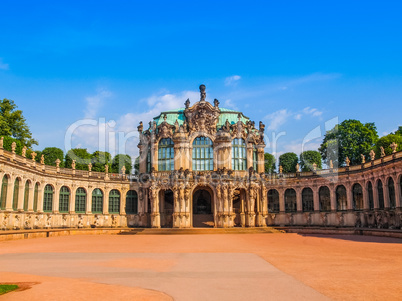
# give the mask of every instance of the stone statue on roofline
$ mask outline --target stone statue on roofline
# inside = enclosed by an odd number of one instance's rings
[[[345,162],[347,167],[351,166],[350,165],[350,161],[351,162],[349,158],[347,157],[346,156]]]
[[[121,169],[121,173],[124,175],[126,171],[126,169],[124,165]]]
[[[31,154],[32,161],[35,161],[35,156],[36,158],[37,153],[33,152]]]
[[[385,151],[383,147],[381,145],[380,149],[381,155],[380,154],[381,158],[384,157],[385,157]]]
[[[206,99],[206,86],[203,84],[202,83],[199,87],[200,91],[200,102],[204,102]]]
[[[72,162],[71,166],[74,171],[76,167],[76,160],[72,160]]]
[[[214,107],[218,108],[220,103],[218,99],[214,99]]]
[[[42,154],[41,157],[40,162],[43,166],[44,162],[44,155]]]
[[[92,169],[92,165],[90,162],[88,165],[88,170],[90,173]]]
[[[296,165],[296,172],[299,172],[300,170],[300,166],[298,162]]]
[[[335,167],[333,165],[333,161],[331,160],[330,159],[329,165],[330,169],[333,169]]]
[[[2,149],[4,145],[4,137],[1,137],[0,140],[0,148]]]
[[[313,166],[313,171],[316,172],[317,170],[317,165],[314,161]]]
[[[12,142],[11,147],[12,153],[15,153],[16,147],[16,142]]]
[[[375,154],[374,150],[371,150],[370,153],[370,157],[371,161],[374,161],[375,159]]]
[[[362,153],[361,156],[362,164],[366,163],[365,157]]]
[[[26,155],[27,148],[25,145],[22,149],[22,157],[24,157],[25,159]]]
[[[392,148],[392,153],[396,153],[398,145],[398,143],[397,145],[394,141],[390,146],[391,150]]]
[[[143,123],[144,122],[140,121],[139,126],[137,128],[139,133],[142,133],[143,131]]]

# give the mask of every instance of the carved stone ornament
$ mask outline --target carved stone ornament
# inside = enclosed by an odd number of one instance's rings
[[[16,147],[16,142],[12,142],[11,147],[12,153],[15,153]]]
[[[397,145],[394,141],[390,146],[391,150],[392,148],[392,153],[396,153],[398,145],[398,143]]]
[[[43,166],[44,162],[44,155],[42,154],[41,157],[40,162]]]
[[[60,159],[57,158],[55,162],[56,163],[56,167],[59,168],[61,162]]]
[[[371,161],[374,161],[375,159],[375,154],[374,150],[371,150],[370,153],[370,157]]]
[[[27,148],[25,145],[22,149],[22,157],[24,157],[25,159],[26,155]]]
[[[1,137],[0,140],[0,147],[2,150],[4,143],[4,137]]]
[[[349,158],[347,157],[346,156],[345,162],[347,167],[351,166],[350,165],[350,161],[351,162]]]
[[[76,160],[72,160],[72,162],[71,166],[74,171],[76,167]]]
[[[362,153],[361,156],[362,163],[363,165],[366,161],[365,162],[365,157]]]
[[[383,147],[381,145],[380,149],[381,155],[380,156],[382,157],[380,158],[385,157],[385,152]]]
[[[33,152],[31,154],[32,161],[35,161],[35,156],[36,158],[37,153]]]

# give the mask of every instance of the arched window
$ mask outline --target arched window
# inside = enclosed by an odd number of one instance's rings
[[[164,138],[159,141],[158,154],[158,171],[169,171],[174,170],[174,144],[171,138]]]
[[[325,211],[323,212],[329,211],[331,210],[330,195],[330,191],[328,187],[326,186],[321,186],[319,190],[319,197],[320,211]]]
[[[245,170],[247,169],[246,150],[246,145],[244,139],[240,139],[236,138],[232,140],[232,169],[235,170]]]
[[[119,213],[120,211],[120,193],[118,190],[114,189],[110,191],[109,196],[109,213]]]
[[[34,212],[37,212],[38,199],[39,195],[39,183],[37,183],[35,184],[34,195],[34,201],[33,208]]]
[[[2,180],[2,188],[1,193],[0,208],[1,210],[5,210],[6,206],[7,193],[8,185],[8,177],[5,175]]]
[[[46,212],[52,212],[53,204],[53,193],[54,191],[52,186],[48,184],[47,184],[44,189],[44,194],[43,207],[43,211]]]
[[[360,184],[356,183],[357,184],[354,184],[352,189],[353,195],[353,209],[356,210],[363,210],[364,206],[363,201],[363,193],[362,188]]]
[[[19,190],[19,182],[21,181],[17,177],[14,183],[13,201],[12,206],[13,210],[16,211],[18,210],[18,206]]]
[[[337,210],[340,211],[346,211],[347,209],[347,198],[346,189],[343,185],[339,185],[336,190],[336,194]]]
[[[151,162],[151,151],[149,147],[148,149],[146,159],[146,171],[148,174],[151,170],[152,165]]]
[[[98,188],[97,188],[93,190],[92,195],[92,213],[102,213],[103,211],[103,192]]]
[[[369,205],[369,209],[374,209],[374,204],[373,189],[372,184],[369,180],[368,185],[368,191]]]
[[[26,181],[24,192],[24,200],[23,209],[24,211],[28,211],[28,207],[29,193],[29,181]]]
[[[384,199],[383,188],[382,181],[380,180],[378,180],[377,185],[378,200],[379,204],[379,209],[384,209],[385,205],[384,207]]]
[[[81,187],[76,190],[75,203],[75,212],[78,213],[85,213],[86,211],[86,206],[87,194],[85,189]]]
[[[136,191],[135,190],[131,190],[127,192],[126,199],[126,208],[125,210],[127,214],[137,214],[138,212],[138,196]]]
[[[279,194],[277,190],[273,189],[272,189],[268,191],[268,212],[271,213],[278,213],[280,209],[279,202]]]
[[[202,171],[213,170],[213,151],[212,142],[209,138],[201,136],[196,138],[193,143],[192,158],[192,165],[194,171]]]
[[[302,208],[303,212],[310,212],[314,211],[314,210],[313,192],[311,188],[304,188],[302,192]]]
[[[293,189],[287,189],[285,192],[285,212],[296,212],[297,208],[296,201],[296,191]]]
[[[68,187],[64,186],[62,188],[61,186],[59,197],[59,212],[64,213],[69,211],[69,210],[70,191]]]
[[[395,192],[395,188],[393,179],[390,177],[388,180],[388,185],[389,201],[389,205],[391,209],[394,209],[396,207]]]
[[[258,169],[258,158],[257,147],[256,149],[255,145],[253,145],[253,168],[256,172]]]

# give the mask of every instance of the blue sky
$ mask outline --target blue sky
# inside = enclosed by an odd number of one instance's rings
[[[56,146],[65,149],[69,146],[116,151],[114,134],[119,132],[126,136],[125,151],[134,156],[138,151],[135,131],[140,119],[146,123],[161,111],[182,106],[188,96],[193,103],[199,99],[198,86],[202,83],[207,85],[207,99],[219,98],[222,107],[240,110],[257,123],[261,120],[267,125],[268,151],[280,154],[287,151],[299,153],[305,137],[316,137],[337,120],[358,119],[364,122],[375,122],[380,136],[395,130],[401,125],[402,93],[402,5],[400,1],[93,1],[1,1],[0,60],[0,98],[12,98],[23,112],[41,149],[48,146]],[[106,145],[99,144],[99,127],[90,125],[80,126],[72,133],[72,144],[65,144],[68,127],[85,118],[94,119],[107,134]],[[318,147],[322,137],[305,144],[304,149]]]

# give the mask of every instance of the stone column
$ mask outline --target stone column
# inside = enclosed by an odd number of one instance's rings
[[[346,185],[345,188],[346,188],[347,202],[347,209],[350,210],[348,211],[353,210],[353,195],[352,186],[350,185]]]
[[[37,212],[43,213],[43,205],[44,191],[45,183],[41,183],[38,188],[38,195]]]
[[[156,187],[151,187],[150,191],[151,203],[151,227],[154,228],[160,228],[160,221],[159,202],[158,191]]]
[[[87,194],[86,205],[86,214],[92,214],[92,193],[94,189],[92,186],[88,186],[90,187],[86,187]]]
[[[302,212],[302,191],[303,187],[302,189],[301,187],[296,189],[296,198],[297,208],[297,212]]]
[[[73,184],[74,185],[71,185],[69,205],[69,213],[71,214],[75,213],[75,202],[77,186]]]
[[[14,189],[15,178],[13,177],[11,177],[7,180],[9,180],[7,189],[7,193],[5,210],[8,211],[13,211],[12,205],[13,201]]]
[[[262,173],[265,172],[265,167],[264,160],[265,162],[264,153],[264,148],[262,147],[260,148],[257,149],[258,166],[257,164],[258,173]]]
[[[59,213],[59,202],[60,190],[62,186],[63,185],[57,184],[54,185],[53,196],[53,213]]]
[[[128,190],[124,188],[123,188],[120,193],[120,215],[125,215],[126,213],[125,209],[126,207],[126,199]]]
[[[401,189],[400,182],[397,181],[398,178],[396,176],[394,179],[395,194],[395,198],[396,208],[401,208],[402,206],[401,193]]]
[[[369,205],[369,196],[367,187],[366,183],[360,183],[362,187],[363,197],[363,210],[368,211],[366,210],[370,210]]]
[[[23,204],[24,206],[25,186],[25,180],[20,179],[19,190],[18,195],[17,210],[20,212],[24,211]]]
[[[388,182],[386,178],[385,178],[383,182],[383,186],[384,200],[384,208],[389,210],[390,206],[389,191]],[[395,187],[395,184],[394,185]]]
[[[29,184],[29,189],[28,206],[28,212],[33,212],[34,195],[35,189],[35,182],[32,181],[30,185]]]
[[[153,168],[154,166],[155,171],[158,171],[158,144],[156,143],[152,143],[151,154],[152,158],[151,159],[151,164]]]
[[[279,189],[277,190],[279,194],[279,208],[280,213],[284,213],[285,211],[285,199],[284,197],[285,189],[281,189],[279,190]]]
[[[104,191],[103,204],[103,214],[105,215],[109,214],[109,194],[111,190],[109,187],[105,187]]]
[[[334,212],[337,210],[336,197],[336,187],[334,185],[330,185],[329,187],[330,191],[330,197],[331,207],[331,211]]]
[[[320,211],[319,194],[319,187],[316,186],[312,188],[313,190],[313,198],[314,208],[314,212],[318,212]]]
[[[375,178],[372,182],[373,192],[373,197],[374,209],[378,209],[379,208],[379,204],[378,189],[378,185],[377,185],[378,183],[376,179]]]

